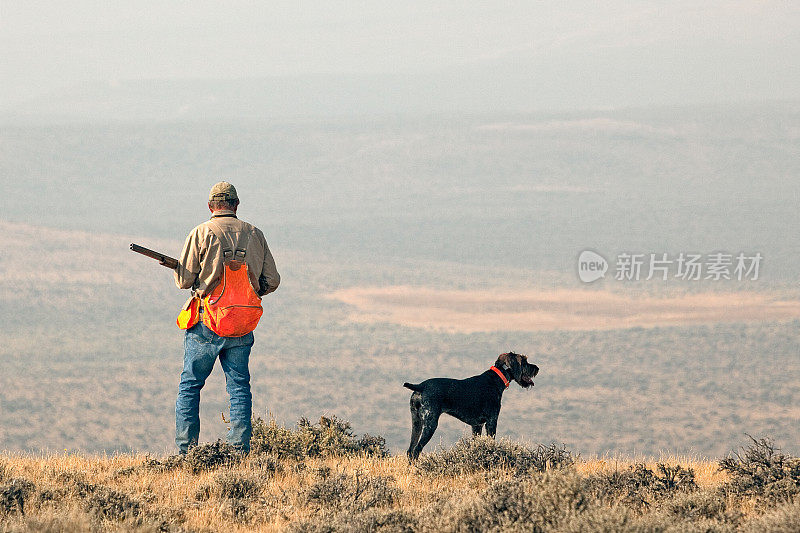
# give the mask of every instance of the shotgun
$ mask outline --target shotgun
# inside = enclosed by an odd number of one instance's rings
[[[147,248],[131,243],[129,248],[133,251],[154,259],[158,261],[162,265],[174,270],[178,265],[178,260]],[[263,275],[259,277],[259,289],[256,293],[260,296],[262,296],[269,290],[269,286],[265,277]]]
[[[178,265],[178,260],[147,248],[131,243],[130,246],[131,250],[156,260],[162,265],[174,270]]]

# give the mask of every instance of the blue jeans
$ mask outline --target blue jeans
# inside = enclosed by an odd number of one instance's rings
[[[250,352],[254,341],[253,333],[238,337],[220,337],[203,324],[199,323],[185,332],[184,347],[184,368],[182,372],[176,404],[176,445],[181,453],[186,453],[190,447],[198,444],[200,428],[199,410],[200,392],[218,357],[226,378],[226,388],[230,398],[230,430],[227,435],[226,442],[235,446],[245,453],[249,452],[251,433],[252,396],[250,389],[250,376],[248,366]]]

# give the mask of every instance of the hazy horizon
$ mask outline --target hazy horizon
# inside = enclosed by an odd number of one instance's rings
[[[170,112],[216,99],[235,99],[268,98],[270,114],[302,114],[309,101],[319,113],[400,113],[412,111],[552,111],[619,108],[634,106],[752,102],[792,99],[800,93],[800,71],[793,67],[800,52],[800,7],[790,2],[615,2],[599,5],[591,2],[486,4],[369,2],[311,6],[294,2],[175,3],[141,2],[131,5],[84,1],[57,3],[4,3],[0,9],[0,78],[0,114],[32,114],[88,112],[110,119],[120,114],[114,99],[142,97],[140,86],[151,111],[159,113],[165,100],[171,107],[174,87],[194,87]],[[231,94],[219,89],[220,83],[257,87]]]

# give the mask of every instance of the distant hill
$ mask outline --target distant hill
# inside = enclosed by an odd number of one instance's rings
[[[121,79],[76,85],[45,96],[0,105],[0,118],[51,117],[99,120],[145,120],[263,118],[321,116],[481,114],[503,112],[549,112],[654,106],[762,102],[793,98],[799,94],[798,79],[784,65],[792,62],[787,50],[769,48],[741,50],[696,43],[684,46],[642,45],[635,48],[603,48],[581,53],[568,49],[542,56],[538,50],[522,49],[496,58],[488,57],[436,69],[400,72],[318,74],[230,79]],[[708,68],[713,64],[725,64],[724,71]]]

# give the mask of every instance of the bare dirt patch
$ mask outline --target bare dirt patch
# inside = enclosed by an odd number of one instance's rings
[[[354,287],[334,292],[328,296],[354,307],[348,319],[361,323],[388,322],[402,325],[465,332],[504,330],[528,331],[535,330],[584,330],[681,325],[722,322],[780,321],[800,318],[800,300],[779,300],[774,295],[754,293],[709,293],[664,297],[619,294],[608,291],[570,290],[476,290],[472,291],[446,290],[406,286],[377,287]]]

